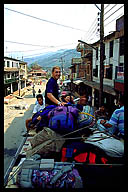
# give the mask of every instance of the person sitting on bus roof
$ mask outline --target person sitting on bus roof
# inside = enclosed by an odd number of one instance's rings
[[[42,109],[44,109],[43,100],[43,96],[40,94],[39,93],[36,97],[38,102],[35,106],[33,110],[33,115]],[[28,133],[30,129],[29,125],[32,120],[32,117],[26,120],[26,125],[27,131]],[[38,120],[42,119],[40,118],[42,117],[38,117]]]
[[[100,130],[100,125],[101,125],[111,133],[116,135],[120,137],[120,138],[124,138],[124,95],[121,95],[119,101],[120,109],[116,109],[113,113],[109,121],[105,120],[100,120],[102,119],[97,120],[99,121],[99,128]]]

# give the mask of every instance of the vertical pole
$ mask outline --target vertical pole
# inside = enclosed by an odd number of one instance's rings
[[[19,97],[20,95],[20,66],[19,68]]]
[[[104,47],[103,43],[104,45],[103,41],[104,37],[104,4],[101,4],[101,8],[100,19],[100,83],[99,98],[99,105],[100,107],[103,103],[103,85],[104,71],[104,57],[103,59],[104,54],[104,50],[103,45]]]

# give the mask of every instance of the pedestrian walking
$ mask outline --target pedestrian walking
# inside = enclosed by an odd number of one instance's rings
[[[33,95],[34,99],[35,97],[36,92],[34,88],[33,89]]]
[[[41,93],[41,89],[39,89],[38,91],[39,95]]]

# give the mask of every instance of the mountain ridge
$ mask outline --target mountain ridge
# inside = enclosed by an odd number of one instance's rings
[[[62,67],[62,63],[64,68],[67,68],[71,66],[71,59],[75,57],[76,58],[80,58],[81,56],[81,54],[80,53],[75,50],[77,49],[61,49],[55,52],[49,52],[45,54],[38,56],[33,57],[31,58],[27,58],[23,60],[28,63],[28,66],[31,66],[31,64],[36,63],[41,66],[41,67],[45,69],[50,68],[57,65],[58,66]]]

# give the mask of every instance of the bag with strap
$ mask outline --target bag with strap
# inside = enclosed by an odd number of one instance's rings
[[[73,131],[77,128],[77,119],[79,110],[75,107],[70,106],[66,105],[64,106],[59,106],[54,109],[53,110],[49,112],[48,116],[49,120],[49,124],[48,127],[52,129],[54,131],[62,135]]]
[[[22,164],[17,176],[17,184],[22,188],[68,188],[83,188],[83,183],[81,178],[77,169],[74,168],[74,164],[70,163],[54,162],[54,159],[42,159],[40,160],[26,159]]]
[[[55,105],[51,105],[46,107],[42,110],[41,110],[33,115],[32,120],[31,124],[29,125],[30,127],[32,123],[33,126],[35,126],[37,132],[38,131],[42,130],[43,127],[47,127],[48,125],[48,115],[49,111],[50,111],[55,108],[57,107]],[[38,117],[41,116],[41,120],[39,120],[41,121],[37,120],[37,116]]]

